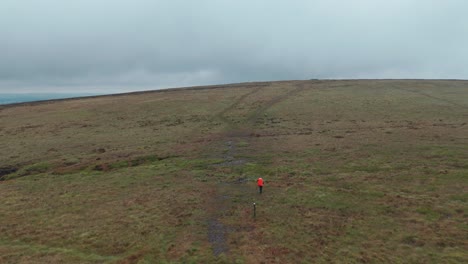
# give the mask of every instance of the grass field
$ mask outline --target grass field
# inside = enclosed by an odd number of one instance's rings
[[[468,263],[468,81],[378,80],[327,81],[311,80],[229,85],[199,89],[183,89],[7,106],[0,106],[0,263]],[[265,179],[264,194],[257,194],[255,180],[258,176]],[[253,218],[253,202],[258,210]]]

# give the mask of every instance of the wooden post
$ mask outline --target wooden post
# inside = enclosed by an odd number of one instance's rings
[[[256,217],[256,204],[254,201],[253,206],[253,215],[255,219]]]

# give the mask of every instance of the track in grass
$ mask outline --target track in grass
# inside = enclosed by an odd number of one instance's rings
[[[239,175],[238,179],[223,181],[217,184],[217,191],[210,203],[212,212],[210,217],[207,222],[208,230],[208,240],[212,247],[213,255],[217,256],[229,253],[229,248],[228,237],[231,232],[236,232],[236,228],[229,226],[224,223],[223,219],[230,214],[235,207],[233,200],[233,196],[241,196],[244,203],[242,207],[250,209],[250,206],[254,200],[253,198],[256,192],[245,184],[250,180],[243,175]],[[228,149],[224,153],[219,155],[224,161],[215,165],[217,167],[236,167],[239,172],[248,160],[237,158],[237,145],[240,140],[248,140],[254,134],[252,128],[257,118],[261,116],[271,107],[286,100],[290,97],[298,94],[307,88],[303,83],[299,83],[292,89],[282,94],[276,96],[253,109],[240,124],[233,123],[226,116],[229,112],[233,110],[249,97],[259,92],[264,87],[255,87],[255,89],[243,95],[227,108],[217,114],[218,118],[229,125],[229,129],[223,133],[221,139],[215,144],[223,144]],[[254,226],[247,224],[239,229],[241,230],[254,230]]]

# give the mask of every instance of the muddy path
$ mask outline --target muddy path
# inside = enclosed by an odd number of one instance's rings
[[[224,221],[236,213],[236,204],[234,201],[240,196],[246,199],[252,196],[252,191],[249,185],[247,184],[250,180],[240,174],[238,178],[221,180],[215,184],[215,190],[210,199],[209,204],[210,217],[207,221],[208,233],[208,240],[212,247],[213,255],[216,256],[223,254],[227,255],[229,252],[229,234],[236,231],[232,227]],[[214,164],[213,167],[218,168],[241,168],[248,160],[236,158],[237,152],[237,140],[230,138],[225,143],[227,150],[225,153],[220,154],[223,159],[223,163]],[[243,229],[251,227],[247,224]]]
[[[228,129],[222,133],[214,144],[224,151],[215,155],[224,161],[212,166],[218,169],[222,168],[239,172],[237,177],[219,181],[213,185],[215,189],[211,195],[207,204],[209,207],[210,215],[207,221],[208,240],[212,247],[213,255],[218,256],[222,254],[228,255],[230,251],[229,242],[229,237],[235,232],[253,231],[255,228],[251,222],[236,223],[236,228],[228,221],[232,218],[233,214],[238,215],[241,213],[239,207],[244,212],[249,212],[247,216],[252,217],[250,213],[252,204],[258,195],[255,183],[254,175],[244,175],[242,172],[246,163],[255,161],[243,158],[239,158],[239,154],[243,154],[244,149],[239,147],[240,142],[248,143],[256,138],[252,136],[254,126],[257,119],[273,106],[286,100],[290,97],[298,94],[306,89],[312,82],[298,82],[294,88],[265,102],[249,112],[241,124],[234,124],[225,116],[249,98],[264,89],[268,89],[268,87],[253,87],[253,89],[240,97],[224,110],[217,114],[217,117],[228,125]]]

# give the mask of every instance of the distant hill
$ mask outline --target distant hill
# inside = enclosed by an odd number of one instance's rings
[[[66,93],[67,94],[61,93],[26,93],[28,94],[20,93],[8,93],[6,94],[0,93],[0,105],[16,103],[30,102],[48,100],[79,97],[92,96],[97,94],[85,93],[76,93],[72,94]]]

